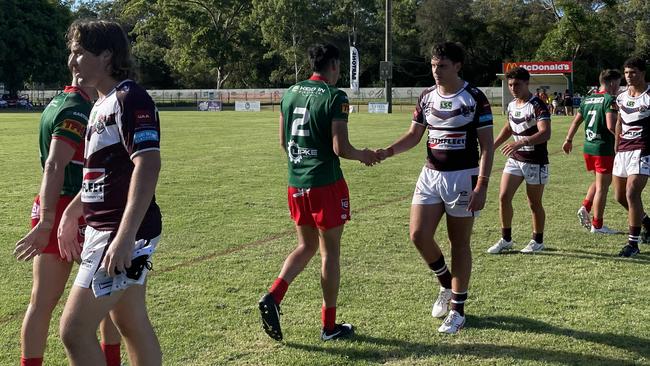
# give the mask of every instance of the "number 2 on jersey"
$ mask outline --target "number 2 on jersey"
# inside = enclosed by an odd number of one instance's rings
[[[306,108],[300,107],[296,107],[293,112],[294,116],[302,116],[299,118],[294,119],[292,123],[291,134],[293,136],[310,136],[310,130],[298,128],[305,125],[309,122],[309,116],[310,116],[309,112]]]

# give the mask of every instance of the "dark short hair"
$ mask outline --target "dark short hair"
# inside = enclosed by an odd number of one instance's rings
[[[506,79],[515,79],[519,80],[528,81],[530,80],[530,74],[527,69],[526,69],[522,67],[515,67],[508,71],[505,75]]]
[[[86,50],[96,55],[98,55],[104,51],[110,51],[112,55],[111,62],[111,76],[119,81],[129,78],[133,76],[133,63],[130,52],[129,41],[126,34],[122,28],[118,23],[104,20],[86,19],[81,19],[73,22],[69,27],[66,35],[69,49],[73,42],[77,42]]]
[[[636,68],[640,71],[645,71],[646,69],[646,61],[643,59],[639,57],[631,57],[626,60],[624,64],[624,68]]]
[[[324,44],[315,44],[308,48],[309,63],[313,71],[318,72],[322,72],[326,70],[332,60],[340,60],[340,51],[335,45],[328,43]]]
[[[463,46],[457,42],[446,42],[442,43],[439,43],[433,46],[431,50],[431,58],[441,59],[446,58],[455,63],[464,63],[465,53]]]
[[[599,82],[602,84],[613,81],[622,79],[622,75],[619,70],[613,69],[605,69],[600,73],[599,78]]]

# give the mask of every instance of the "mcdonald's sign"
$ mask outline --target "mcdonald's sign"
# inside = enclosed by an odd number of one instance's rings
[[[571,61],[555,61],[551,62],[503,62],[503,72],[506,73],[512,69],[516,67],[522,67],[528,70],[532,74],[558,74],[571,73],[573,72],[572,63]]]

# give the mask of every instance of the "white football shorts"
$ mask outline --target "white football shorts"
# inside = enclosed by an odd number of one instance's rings
[[[641,150],[629,151],[617,152],[614,160],[613,175],[622,178],[626,178],[630,175],[643,175],[650,176],[650,156],[641,156]]]
[[[81,257],[81,262],[78,273],[75,280],[74,285],[85,288],[92,288],[95,297],[105,296],[109,295],[113,292],[123,290],[132,285],[143,285],[148,272],[151,268],[151,257],[156,248],[161,236],[149,240],[141,239],[135,242],[132,258],[131,270],[136,269],[136,262],[134,259],[145,256],[136,261],[147,265],[141,266],[135,277],[132,271],[126,271],[119,274],[114,277],[110,277],[102,264],[105,254],[114,235],[113,231],[99,231],[87,225],[85,235],[86,235]]]
[[[468,211],[467,208],[469,203],[470,195],[476,184],[479,169],[475,168],[455,171],[438,171],[424,166],[418,179],[412,201],[412,205],[430,205],[444,203],[445,211],[448,215],[456,217],[478,217],[480,211]]]
[[[545,185],[548,183],[549,175],[549,171],[548,164],[537,164],[522,162],[508,157],[503,172],[512,175],[525,177],[524,178],[527,184],[536,185]]]

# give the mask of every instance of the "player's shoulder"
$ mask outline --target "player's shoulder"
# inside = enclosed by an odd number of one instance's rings
[[[474,99],[481,99],[486,98],[484,93],[477,87],[467,82],[464,87],[464,91],[465,91],[471,95]]]
[[[153,100],[146,90],[134,81],[129,79],[127,79],[119,83],[115,88],[116,96],[119,102],[123,106],[127,105],[149,104],[153,104]]]
[[[546,109],[547,108],[547,104],[538,97],[533,95],[533,96],[529,101],[529,102],[533,107],[538,108],[542,108]]]
[[[426,99],[428,96],[433,95],[433,93],[437,88],[436,84],[432,86],[428,87],[421,91],[419,99],[422,100]]]

